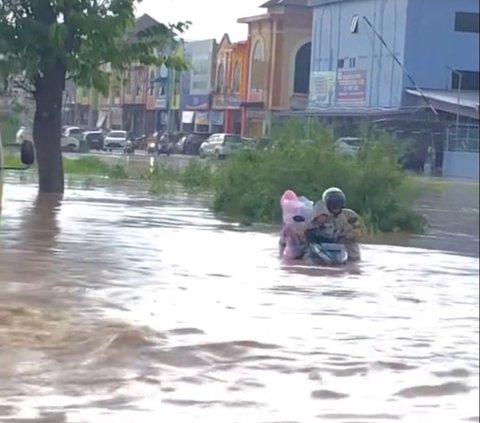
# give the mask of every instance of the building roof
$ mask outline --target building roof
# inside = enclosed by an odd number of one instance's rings
[[[480,91],[474,91],[442,90],[421,90],[421,92],[415,89],[406,89],[407,93],[416,97],[422,97],[422,95],[431,102],[436,109],[450,113],[455,114],[457,113],[463,116],[467,116],[475,119],[479,119]]]
[[[347,1],[349,0],[307,0],[307,5],[310,6],[321,6],[333,3],[337,3]]]
[[[240,23],[250,23],[265,20],[269,19],[273,16],[269,13],[265,13],[267,14],[258,15],[247,17],[237,19],[237,22]]]
[[[303,7],[308,6],[307,2],[309,1],[307,0],[270,0],[260,6],[262,8],[267,8],[279,6],[284,6]]]
[[[478,110],[480,101],[480,91],[462,91],[458,92],[457,90],[424,90],[423,89],[421,93],[414,89],[406,89],[407,93],[417,96],[421,96],[423,94],[427,98],[432,100],[436,100],[442,102],[455,105],[459,104],[463,107],[467,107],[472,108]]]
[[[148,29],[159,25],[159,22],[147,14],[144,14],[137,19],[136,20],[134,26],[127,33],[127,39],[133,41],[138,34]]]

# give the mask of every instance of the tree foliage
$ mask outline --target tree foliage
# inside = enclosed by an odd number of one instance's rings
[[[146,16],[152,22],[139,30],[134,32],[135,14],[135,6],[140,1],[130,0],[0,0],[0,68],[3,74],[15,75],[17,84],[34,92],[37,85],[53,68],[60,70],[60,75],[68,76],[81,86],[93,87],[105,93],[108,88],[109,74],[102,65],[109,64],[112,69],[121,71],[136,63],[148,65],[163,65],[179,69],[185,68],[186,64],[181,57],[172,53],[180,35],[188,26],[188,21],[174,24],[160,24]]]

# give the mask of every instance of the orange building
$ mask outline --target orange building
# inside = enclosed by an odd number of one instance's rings
[[[242,102],[246,100],[248,75],[248,51],[247,42],[232,43],[228,35],[225,33],[218,47],[216,57],[216,66],[214,90],[212,105],[212,115],[215,116],[214,128],[216,132],[221,132],[241,134],[243,117],[242,114]]]
[[[265,14],[239,19],[238,22],[248,24],[248,57],[249,57],[245,127],[246,134],[255,137],[260,137],[268,133],[271,125],[272,114],[276,112],[287,112],[291,110],[304,110],[307,106],[309,87],[312,27],[312,10],[307,4],[307,0],[270,0],[260,7],[267,9]]]

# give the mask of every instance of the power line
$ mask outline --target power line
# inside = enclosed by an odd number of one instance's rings
[[[420,95],[432,112],[438,117],[438,113],[437,111],[430,102],[425,96],[422,91],[418,86],[412,76],[408,72],[402,62],[398,59],[394,53],[389,47],[383,38],[375,29],[372,24],[367,17],[363,16],[364,21],[365,21],[375,35],[380,41],[398,65],[399,65],[403,72],[408,78]]]

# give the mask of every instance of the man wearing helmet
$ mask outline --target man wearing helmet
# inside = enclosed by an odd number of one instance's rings
[[[367,232],[362,218],[353,210],[346,208],[346,197],[342,190],[338,188],[333,187],[326,190],[322,195],[322,199],[331,215],[339,242],[343,242],[347,250],[350,261],[361,261],[360,249],[358,243],[363,235]]]

